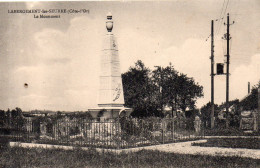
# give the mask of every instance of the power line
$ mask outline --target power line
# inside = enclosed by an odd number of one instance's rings
[[[211,35],[211,34],[206,38],[206,42],[208,40]]]
[[[226,11],[229,3],[229,0],[228,0],[226,6],[225,10],[224,15],[226,15]]]
[[[220,18],[222,17],[222,13],[224,8],[225,0],[224,0],[221,11],[219,19]]]
[[[215,19],[215,21],[220,21],[221,20],[222,21],[224,17],[222,17],[223,9],[224,9],[225,3],[226,0],[224,0],[223,4],[222,4],[221,12],[220,12],[220,15],[219,18]],[[217,28],[218,31],[217,32],[219,32],[219,30],[222,23],[218,24],[218,28]],[[207,42],[211,35],[210,33],[206,39]],[[218,34],[218,33],[217,33]]]
[[[224,46],[224,39],[221,39],[222,45],[222,53],[223,51],[222,55],[224,55],[225,51],[226,53]]]
[[[227,0],[227,1],[226,5],[225,10],[221,19],[221,21],[217,34],[218,35],[220,28],[222,25],[224,17],[226,14],[227,9],[229,4],[229,0]]]
[[[223,20],[223,18],[222,13],[224,8],[225,2],[225,0],[224,1],[222,5],[221,11],[219,19]],[[218,35],[220,27],[221,27],[222,22],[218,25],[217,34]]]
[[[230,54],[231,54],[232,42],[234,40],[230,39]]]
[[[235,8],[236,9],[234,13],[234,11],[231,11],[235,14],[234,21],[233,22],[234,24],[237,17],[237,9],[239,8]],[[230,50],[230,54],[232,50],[231,51],[232,45],[232,41],[231,39]],[[233,5],[232,10],[234,9],[234,7]],[[235,4],[240,4],[238,2]],[[234,1],[233,0],[233,2],[234,2]]]

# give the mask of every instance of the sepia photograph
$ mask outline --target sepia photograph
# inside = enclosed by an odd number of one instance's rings
[[[169,1],[119,0],[116,1],[0,1],[0,168],[27,167],[74,167],[186,167],[199,168],[204,167],[221,168],[245,167],[252,168],[260,167],[260,0],[177,0]]]

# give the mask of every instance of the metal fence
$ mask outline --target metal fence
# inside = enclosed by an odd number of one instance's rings
[[[201,123],[195,132],[194,120],[182,119],[154,118],[138,119],[134,118],[98,119],[89,119],[66,116],[56,117],[49,117],[26,117],[14,119],[5,126],[9,132],[2,133],[2,136],[8,136],[13,141],[36,143],[52,144],[89,147],[113,148],[117,148],[115,149],[161,144],[181,141],[185,141],[199,139],[204,136],[204,131]]]

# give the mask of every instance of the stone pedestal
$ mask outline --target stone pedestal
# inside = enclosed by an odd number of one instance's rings
[[[241,112],[240,128],[245,131],[257,131],[258,127],[257,122],[257,111],[245,111]]]
[[[195,132],[198,133],[201,131],[201,121],[199,117],[200,116],[196,116],[194,122],[194,124]]]
[[[102,118],[106,119],[111,118],[117,118],[123,116],[129,116],[131,114],[132,110],[131,108],[119,107],[96,107],[98,108],[89,109],[88,111],[94,119],[95,118]]]

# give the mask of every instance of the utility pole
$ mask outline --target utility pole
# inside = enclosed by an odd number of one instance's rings
[[[215,76],[214,71],[214,22],[212,19],[211,24],[211,58],[210,56],[211,62],[211,129],[215,128],[214,127],[214,74]]]
[[[229,12],[227,15],[227,32],[225,36],[225,38],[227,41],[227,45],[226,64],[227,69],[226,74],[226,126],[228,129],[229,125],[229,67],[230,61],[229,46],[229,40],[231,39],[229,31],[230,24],[229,21]]]

